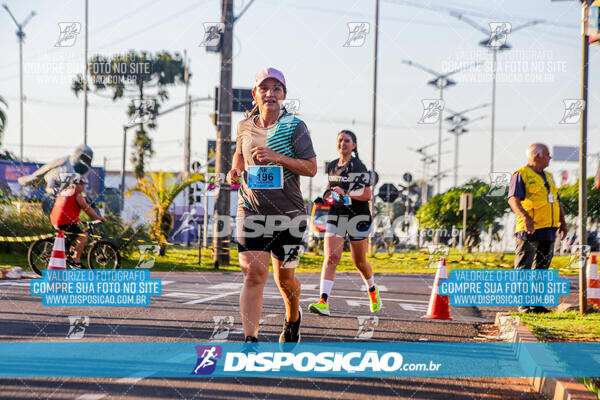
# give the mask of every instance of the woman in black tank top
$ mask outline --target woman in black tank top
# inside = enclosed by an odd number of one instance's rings
[[[328,300],[333,286],[337,266],[341,258],[345,237],[349,237],[353,261],[365,283],[369,295],[371,312],[377,312],[381,307],[381,301],[374,279],[372,268],[366,257],[367,245],[371,219],[369,208],[369,202],[371,198],[370,173],[358,157],[357,146],[357,139],[354,133],[346,129],[337,134],[337,148],[340,158],[328,164],[327,170],[329,183],[325,198],[326,202],[330,204],[330,208],[324,242],[324,259],[320,284],[321,297],[318,302],[309,305],[309,311],[322,315],[330,316]]]

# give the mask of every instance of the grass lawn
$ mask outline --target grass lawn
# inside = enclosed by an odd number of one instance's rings
[[[527,325],[538,338],[539,340],[549,342],[562,342],[587,341],[600,342],[600,312],[595,312],[582,315],[577,311],[569,311],[560,313],[555,312],[544,314],[523,314],[517,313],[513,314],[520,317],[522,322]]]
[[[427,249],[420,251],[415,251],[396,253],[390,257],[385,253],[378,253],[373,257],[368,257],[376,273],[435,273],[437,266],[437,261],[428,264],[429,255]],[[187,248],[180,246],[169,246],[164,257],[157,257],[152,271],[191,271],[204,272],[215,271],[210,252],[205,249],[202,253],[203,257],[198,264],[198,250],[194,248]],[[478,253],[464,254],[457,250],[451,249],[447,259],[447,265],[449,269],[483,269],[512,268],[514,254],[507,254],[503,256],[493,253]],[[321,271],[323,256],[308,252],[301,256],[301,262],[296,271],[317,273]],[[21,266],[28,271],[26,254],[22,250],[17,253],[0,253],[0,268],[8,268],[14,266]],[[561,268],[568,264],[570,256],[555,256],[553,260],[553,268],[560,268],[560,274],[577,274],[578,269],[573,268],[569,269]],[[355,272],[350,252],[344,252],[337,270],[341,272]],[[238,272],[239,267],[237,250],[233,249],[231,253],[231,266],[220,266],[219,271]],[[135,268],[139,259],[139,252],[134,252],[128,257],[123,259],[122,268]]]
[[[521,320],[534,334],[540,340],[546,342],[600,342],[600,309],[595,312],[582,315],[577,311],[571,311],[559,313],[554,312],[545,314],[527,314],[513,313],[513,315],[519,316]],[[576,378],[582,383],[600,400],[600,378]]]

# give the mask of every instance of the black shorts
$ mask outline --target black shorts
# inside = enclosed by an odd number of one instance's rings
[[[73,224],[64,225],[60,225],[59,224],[58,229],[64,231],[66,235],[73,236],[77,236],[81,234],[84,234],[85,232],[81,227],[80,225],[76,223],[71,223]]]
[[[302,239],[307,226],[304,224],[298,226],[285,228],[281,227],[265,227],[265,221],[261,218],[254,219],[250,216],[236,219],[236,227],[238,250],[240,253],[248,251],[262,251],[271,253],[278,260],[284,262],[290,262],[297,261],[299,254],[303,251]]]
[[[327,219],[326,232],[328,233],[332,233],[343,238],[347,235],[350,241],[358,241],[363,240],[369,237],[370,230],[372,222],[372,219],[370,215],[359,215],[355,216],[339,215],[333,215],[329,214]]]

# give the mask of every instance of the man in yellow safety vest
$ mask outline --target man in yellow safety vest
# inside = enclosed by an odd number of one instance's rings
[[[543,170],[549,165],[551,157],[547,146],[541,143],[532,143],[527,150],[528,164],[514,172],[510,182],[508,196],[508,203],[517,216],[515,231],[516,241],[514,269],[548,269],[552,260],[557,228],[560,232],[563,239],[566,235],[568,230],[558,192],[550,173]],[[520,306],[519,312],[549,312],[546,308],[541,306],[531,307]]]

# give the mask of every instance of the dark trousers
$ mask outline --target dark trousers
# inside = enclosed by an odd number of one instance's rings
[[[553,257],[554,245],[554,241],[535,241],[516,238],[516,242],[514,266],[515,269],[548,269]]]
[[[515,269],[548,269],[553,257],[554,245],[554,241],[541,241],[525,240],[516,238],[516,242],[514,266]],[[537,307],[519,306],[518,308],[520,312],[536,312]]]

